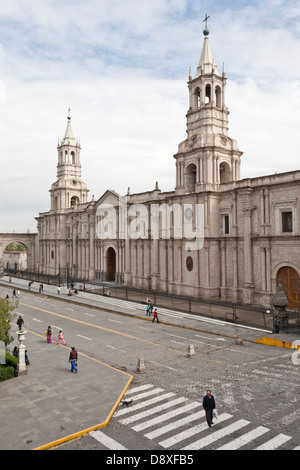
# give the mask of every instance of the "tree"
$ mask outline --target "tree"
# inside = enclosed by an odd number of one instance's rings
[[[8,244],[5,249],[7,251],[26,251],[26,249],[22,243],[14,243],[12,242]]]
[[[0,341],[3,341],[6,346],[12,342],[14,338],[10,334],[11,323],[15,319],[16,315],[13,312],[18,305],[18,302],[10,301],[9,299],[0,297]]]

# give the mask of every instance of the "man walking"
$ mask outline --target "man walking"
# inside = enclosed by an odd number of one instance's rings
[[[24,321],[22,317],[20,316],[22,315],[20,315],[17,321],[17,324],[19,328],[19,332],[20,331],[22,330],[22,326],[24,323]]]
[[[76,374],[78,370],[77,363],[76,363],[78,355],[77,356],[77,351],[74,346],[73,348],[72,346],[69,358],[69,362],[71,362],[71,372],[76,372]]]
[[[213,411],[216,407],[215,401],[213,395],[212,395],[210,390],[207,390],[206,394],[203,399],[203,407],[204,409],[206,414],[206,418],[208,426],[211,427],[212,424],[214,424],[212,420],[213,420]]]

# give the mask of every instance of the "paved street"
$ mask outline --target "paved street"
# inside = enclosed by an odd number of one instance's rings
[[[27,291],[27,282],[13,279],[12,285],[3,277],[0,292],[1,297],[10,294],[18,281],[21,291],[17,313],[23,316],[27,333],[25,341],[31,362],[27,375],[2,383],[0,387],[0,413],[4,431],[0,438],[0,449],[12,447],[23,449],[33,449],[55,442],[59,450],[134,450],[187,451],[219,449],[299,449],[300,401],[300,366],[292,361],[294,350],[254,343],[255,338],[276,337],[291,342],[299,338],[281,335],[272,335],[270,331],[250,328],[158,308],[160,323],[152,323],[152,318],[145,317],[145,306],[80,292],[77,297],[68,298],[64,292],[57,296],[55,286],[45,286],[42,294]],[[211,389],[217,404],[218,418],[211,430],[207,426],[201,402],[207,388]],[[79,374],[71,374],[68,357],[71,346],[75,346],[79,354]],[[48,324],[53,327],[53,344],[47,344],[45,334]],[[59,330],[63,330],[66,346],[56,344]],[[137,367],[139,358],[144,359],[145,373],[137,373]],[[235,344],[238,333],[243,337],[243,345]],[[125,398],[132,401],[132,405],[127,407],[122,404]],[[92,429],[105,422],[108,426]],[[188,351],[195,353],[189,358]]]

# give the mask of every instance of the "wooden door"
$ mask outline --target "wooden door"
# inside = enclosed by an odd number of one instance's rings
[[[116,253],[114,249],[113,248],[109,248],[107,252],[107,281],[115,282],[116,264]]]
[[[282,286],[284,290],[289,303],[287,308],[294,310],[300,310],[300,279],[298,274],[296,270],[290,267],[282,267],[278,272],[277,276],[277,280],[281,278]]]

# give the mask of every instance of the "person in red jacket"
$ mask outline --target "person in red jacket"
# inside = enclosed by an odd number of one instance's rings
[[[77,362],[78,354],[77,356],[77,351],[74,346],[73,348],[72,346],[69,358],[69,362],[71,362],[71,372],[78,372]]]
[[[155,307],[153,314],[153,318],[152,322],[156,321],[155,320],[155,318],[158,324],[159,322],[157,313],[157,309]]]

